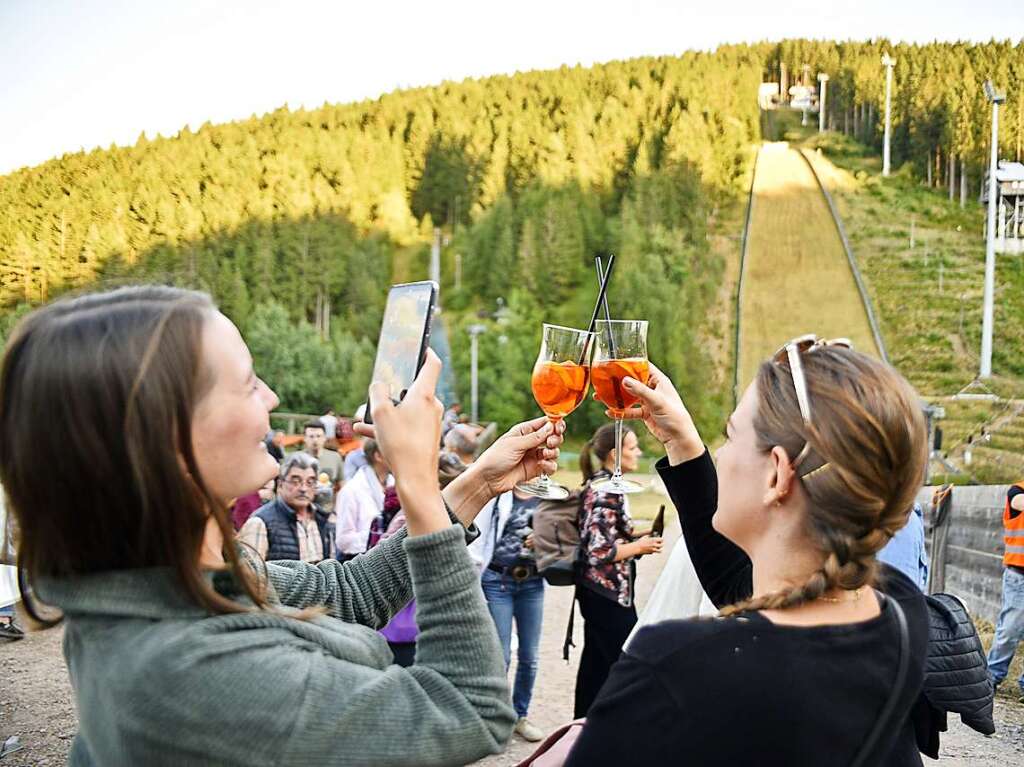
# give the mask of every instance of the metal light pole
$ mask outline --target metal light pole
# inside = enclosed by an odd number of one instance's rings
[[[881,62],[886,68],[885,120],[884,127],[883,152],[883,177],[888,177],[890,173],[891,106],[891,95],[892,73],[896,61],[887,52],[881,57]]]
[[[992,119],[991,152],[989,175],[989,190],[987,223],[982,342],[979,376],[983,378],[991,376],[995,259],[996,199],[996,180],[998,145],[998,105],[1005,102],[1006,94],[996,91],[991,81],[985,81],[985,95],[992,104]]]
[[[825,130],[826,94],[827,83],[829,79],[828,75],[824,73],[819,73],[817,77],[820,84],[819,109],[819,133],[823,133]]]
[[[471,421],[476,424],[479,420],[478,407],[478,336],[487,330],[486,326],[479,324],[473,324],[467,330],[471,337]]]

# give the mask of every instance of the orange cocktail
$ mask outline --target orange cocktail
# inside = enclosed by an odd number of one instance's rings
[[[628,392],[622,384],[623,379],[628,376],[646,384],[649,378],[649,364],[646,358],[626,358],[624,359],[609,359],[594,362],[591,373],[597,398],[606,405],[613,418],[623,418],[627,410],[639,402],[638,398]]]
[[[551,419],[562,419],[577,408],[587,394],[590,375],[590,367],[570,361],[556,362],[538,361],[533,370],[531,382],[533,392],[536,400],[545,414]]]

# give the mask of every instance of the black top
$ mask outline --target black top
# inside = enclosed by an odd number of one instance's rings
[[[1016,485],[1010,486],[1007,496],[1008,502],[1012,502],[1013,498],[1020,494],[1024,493],[1024,489],[1023,489]],[[1014,518],[1023,512],[1017,509],[1014,509],[1011,505],[1009,513],[1010,518]]]
[[[587,723],[566,765],[630,764],[848,766],[872,728],[891,691],[898,663],[899,630],[890,606],[874,619],[854,624],[811,627],[776,626],[757,612],[734,618],[670,621],[643,628],[620,658],[588,715]],[[711,519],[717,506],[717,475],[707,451],[699,458],[671,468],[663,458],[657,466],[680,516],[691,558],[708,596],[719,606],[748,598],[752,590],[750,558],[711,528]],[[869,765],[921,765],[913,726],[907,717],[921,690],[929,621],[922,595],[909,579],[886,567],[881,590],[902,605],[909,626],[911,661],[907,682],[899,697],[900,726],[890,728],[880,743],[880,754],[866,760]]]

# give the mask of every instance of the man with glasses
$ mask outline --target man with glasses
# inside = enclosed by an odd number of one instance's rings
[[[313,501],[317,490],[318,461],[305,452],[296,452],[286,457],[281,465],[278,486],[278,497],[263,506],[249,517],[238,534],[239,541],[251,547],[266,560],[297,560],[314,564],[333,555],[335,535],[335,517],[319,508]]]

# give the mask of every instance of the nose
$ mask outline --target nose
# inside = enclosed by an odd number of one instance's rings
[[[280,405],[280,400],[274,391],[261,380],[264,390],[264,399],[268,412],[275,410]]]

